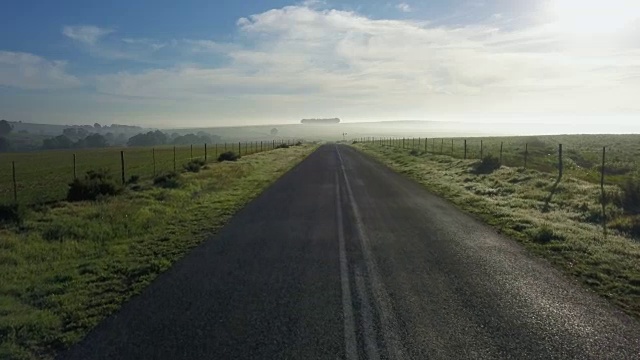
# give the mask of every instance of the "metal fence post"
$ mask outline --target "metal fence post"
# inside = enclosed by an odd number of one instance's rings
[[[17,206],[18,203],[18,196],[17,187],[16,174],[15,161],[12,161],[12,177],[13,183],[14,197],[14,201]]]
[[[125,164],[124,155],[124,151],[121,151],[121,176],[122,184],[124,185],[126,181],[125,180]]]

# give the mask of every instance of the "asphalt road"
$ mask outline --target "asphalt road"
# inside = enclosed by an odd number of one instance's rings
[[[528,255],[518,244],[500,235],[408,179],[393,172],[364,155],[346,146],[324,145],[236,215],[220,233],[199,246],[89,334],[82,342],[61,357],[65,359],[489,359],[640,359],[640,325],[543,262]]]

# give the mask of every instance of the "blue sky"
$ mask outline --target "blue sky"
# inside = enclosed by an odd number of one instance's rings
[[[338,116],[348,121],[457,118],[520,118],[595,115],[632,116],[640,110],[635,94],[640,93],[640,7],[635,0],[542,0],[520,1],[501,0],[369,1],[172,1],[12,1],[5,1],[0,22],[0,116],[9,120],[69,124],[94,123],[121,123],[151,126],[208,126],[295,122],[304,117]]]

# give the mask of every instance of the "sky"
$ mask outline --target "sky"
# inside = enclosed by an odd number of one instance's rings
[[[554,122],[564,119],[577,125],[586,123],[635,125],[640,111],[640,0],[496,0],[368,1],[192,0],[175,1],[161,0],[60,1],[5,0],[0,18],[0,118],[16,121],[58,124],[116,123],[156,127],[224,126],[298,122],[302,118],[339,117],[344,121],[368,121],[413,119],[442,120]]]

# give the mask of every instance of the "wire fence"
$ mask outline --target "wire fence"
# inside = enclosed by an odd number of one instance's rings
[[[521,167],[549,173],[562,173],[595,183],[601,183],[603,176],[608,183],[619,184],[638,176],[639,167],[636,160],[640,155],[640,135],[583,136],[571,136],[509,137],[473,138],[376,138],[370,137],[353,140],[417,151],[433,155],[442,155],[460,159],[482,159],[489,156],[496,158],[502,165],[513,167]]]
[[[18,203],[25,205],[58,201],[66,198],[70,182],[85,175],[88,171],[105,170],[124,183],[134,176],[140,179],[151,179],[164,172],[183,170],[183,166],[192,160],[199,159],[209,162],[215,161],[222,152],[232,151],[241,156],[272,150],[284,144],[291,145],[298,141],[290,140],[274,140],[231,143],[202,144],[182,146],[168,146],[128,148],[111,148],[72,150],[59,150],[25,153],[0,154],[0,203],[5,205]]]

